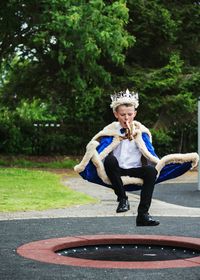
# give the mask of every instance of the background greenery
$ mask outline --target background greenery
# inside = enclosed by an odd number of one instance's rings
[[[74,159],[70,157],[62,156],[51,156],[53,157],[47,156],[23,156],[25,155],[15,156],[1,155],[0,158],[0,166],[7,167],[16,167],[25,168],[54,169],[52,170],[59,169],[72,169],[79,161],[79,159]]]
[[[197,150],[197,99],[199,95],[200,81],[200,50],[199,46],[200,8],[199,1],[143,0],[120,0],[116,1],[104,0],[29,0],[1,0],[0,5],[0,148],[0,153],[21,154],[70,154],[79,155],[83,153],[86,144],[93,134],[113,119],[112,113],[109,107],[111,92],[128,88],[138,91],[140,96],[140,105],[137,119],[151,128],[156,149],[160,156],[168,153],[193,151]]]

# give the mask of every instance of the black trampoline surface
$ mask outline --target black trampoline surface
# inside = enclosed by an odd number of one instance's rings
[[[141,244],[110,244],[100,245],[96,244],[98,245],[93,245],[81,247],[74,247],[60,250],[60,251],[55,252],[59,255],[76,258],[89,259],[94,260],[117,261],[124,261],[128,262],[137,261],[156,261],[173,260],[191,258],[195,257],[200,256],[200,251],[181,247],[172,246],[150,245],[152,244],[147,245]]]

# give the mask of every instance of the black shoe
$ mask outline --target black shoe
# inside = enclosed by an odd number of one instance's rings
[[[139,215],[138,215],[136,219],[136,225],[139,226],[156,226],[160,224],[161,223],[157,220],[155,220],[147,213]]]
[[[129,202],[127,198],[123,198],[119,200],[119,202],[118,206],[116,210],[117,213],[125,212],[131,209],[130,208]]]

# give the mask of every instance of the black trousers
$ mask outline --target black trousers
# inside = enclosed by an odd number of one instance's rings
[[[120,167],[118,162],[115,156],[111,154],[109,154],[105,159],[104,164],[105,170],[107,175],[111,182],[112,186],[113,189],[119,200],[122,198],[127,198],[124,186],[123,185],[121,178],[121,176],[125,176],[136,177],[140,178],[144,180],[144,183],[141,190],[140,198],[140,202],[138,208],[138,215],[148,213],[151,203],[154,187],[156,179],[157,171],[154,167],[149,165],[137,168],[124,169]]]

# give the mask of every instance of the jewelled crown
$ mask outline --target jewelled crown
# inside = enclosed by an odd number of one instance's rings
[[[130,92],[127,88],[126,91],[121,91],[110,96],[112,101],[110,107],[115,111],[118,106],[124,104],[130,104],[134,106],[135,108],[136,109],[139,105],[139,98],[138,93],[134,92]]]

